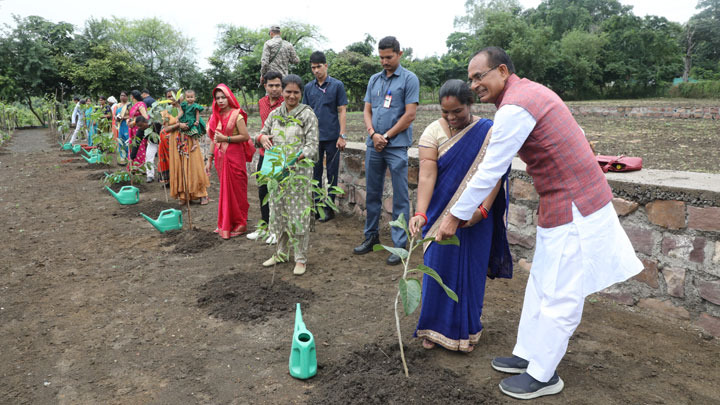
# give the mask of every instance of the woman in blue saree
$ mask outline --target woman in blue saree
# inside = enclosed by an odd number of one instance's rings
[[[438,272],[444,283],[458,295],[458,302],[451,300],[437,282],[428,276],[424,275],[422,291],[422,309],[414,336],[423,339],[423,347],[430,349],[438,344],[449,350],[471,352],[482,334],[481,320],[486,278],[510,278],[512,274],[512,261],[507,240],[505,217],[508,199],[506,173],[489,196],[457,233],[460,242],[459,246],[428,243],[424,246],[424,264]],[[474,97],[467,83],[460,80],[450,80],[442,86],[439,94],[441,103],[442,118],[428,125],[419,142],[420,169],[416,213],[409,222],[410,232],[415,235],[422,229],[423,237],[434,236],[443,218],[457,200],[483,159],[491,134],[492,121],[472,116],[471,109]]]

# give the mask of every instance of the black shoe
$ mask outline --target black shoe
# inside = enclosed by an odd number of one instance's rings
[[[372,251],[375,244],[380,244],[379,235],[373,235],[373,236],[366,238],[364,242],[360,245],[354,248],[353,253],[360,255],[368,253]]]
[[[500,390],[505,394],[518,399],[533,399],[541,396],[557,394],[563,390],[564,386],[563,380],[555,373],[549,381],[544,383],[537,380],[525,372],[521,374],[504,379],[499,385]]]
[[[512,357],[497,357],[491,361],[491,366],[496,370],[502,372],[508,373],[519,374],[525,372],[528,366],[529,362],[517,356],[513,355]]]
[[[333,219],[334,219],[335,215],[334,211],[329,209],[325,216],[325,218],[319,218],[318,220],[323,223],[327,222]]]
[[[390,265],[397,265],[401,263],[401,258],[398,256],[394,254],[391,254],[386,261],[387,264]]]

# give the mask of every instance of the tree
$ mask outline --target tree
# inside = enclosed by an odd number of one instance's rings
[[[114,18],[108,22],[113,48],[125,51],[135,61],[143,66],[142,82],[136,84],[140,87],[146,87],[157,95],[163,93],[167,87],[178,86],[180,77],[188,74],[188,72],[197,70],[195,59],[196,53],[193,40],[184,36],[180,31],[175,29],[170,25],[156,18],[148,18],[137,20],[129,20],[118,18]]]
[[[372,75],[380,71],[381,69],[378,59],[355,52],[346,49],[338,54],[333,60],[332,65],[329,69],[334,77],[342,81],[345,87],[351,107],[355,109],[361,109],[365,102],[363,102],[369,79]]]
[[[695,8],[702,10],[690,18],[686,26],[686,31],[685,40],[687,44],[684,48],[686,56],[686,73],[692,72],[697,78],[714,79],[720,80],[720,0],[700,0]]]
[[[60,61],[69,55],[73,38],[74,25],[62,22],[56,24],[37,16],[31,16],[23,18],[14,15],[15,28],[4,30],[0,42],[0,81],[7,83],[8,88],[3,88],[2,95],[8,99],[25,103],[44,126],[45,121],[33,106],[32,97],[42,97],[46,94],[55,94],[62,93],[64,88],[68,88],[72,85],[60,75],[58,67]]]

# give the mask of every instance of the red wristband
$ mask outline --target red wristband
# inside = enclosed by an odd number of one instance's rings
[[[426,215],[426,214],[419,212],[417,212],[413,215],[416,216],[421,216],[423,219],[424,217],[425,223],[428,223],[428,219]]]
[[[488,212],[483,205],[480,205],[478,208],[480,211],[483,218],[483,219],[487,219],[488,215]]]

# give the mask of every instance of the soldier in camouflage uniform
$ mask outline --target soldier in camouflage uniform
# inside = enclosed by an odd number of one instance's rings
[[[267,72],[272,71],[280,73],[283,77],[287,75],[289,71],[289,65],[299,63],[300,61],[292,44],[286,41],[281,38],[280,26],[271,26],[269,34],[272,38],[264,43],[261,61],[260,83],[263,84],[262,78]]]

